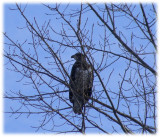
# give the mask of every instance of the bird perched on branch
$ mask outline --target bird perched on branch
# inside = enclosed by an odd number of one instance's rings
[[[76,61],[73,66],[71,71],[70,82],[69,98],[71,103],[73,103],[73,110],[75,114],[81,114],[83,109],[83,107],[85,104],[89,99],[88,97],[90,97],[92,93],[93,81],[93,71],[92,66],[88,64],[84,55],[80,53],[76,53],[75,55],[71,56],[72,59],[73,57]]]

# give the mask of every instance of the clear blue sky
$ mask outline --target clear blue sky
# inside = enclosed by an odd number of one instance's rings
[[[26,26],[25,22],[17,11],[13,10],[9,10],[15,8],[15,4],[5,4],[4,7],[4,32],[6,32],[8,36],[10,36],[14,41],[18,40],[19,43],[23,43],[26,39],[30,42],[31,36],[27,29],[19,29],[17,28],[22,28]],[[34,133],[35,131],[34,126],[39,126],[40,116],[35,115],[27,117],[27,115],[23,115],[19,116],[17,115],[5,114],[4,117],[4,132],[7,133]],[[9,68],[12,66],[9,64],[6,66],[4,66],[4,73],[5,71],[4,80],[4,92],[17,91],[21,90],[22,91],[27,95],[32,95],[31,90],[32,92],[33,88],[24,84],[25,80],[24,83],[15,82],[18,81],[21,77],[21,75],[7,69],[5,68]],[[33,5],[28,5],[25,12],[26,17],[27,17],[32,23],[35,16],[37,18],[36,19],[40,27],[45,21],[49,21],[51,18],[51,23],[54,28],[58,30],[62,27],[61,26],[58,21],[54,19],[50,16],[45,15],[45,13],[50,13],[50,12],[47,8],[40,4],[31,4]],[[116,64],[110,67],[112,68],[105,70],[102,75],[105,77],[106,74],[111,72],[113,68],[114,69],[114,73],[112,76],[110,81],[114,81],[120,79],[116,76],[119,76],[119,72],[124,72],[125,64],[126,63],[122,61],[117,68],[117,64]],[[70,56],[77,52],[78,51],[74,50],[66,49],[64,53],[62,58],[65,59],[62,61],[71,61],[70,63],[66,65],[67,68],[69,64],[73,64],[73,60],[72,62]],[[18,108],[20,103],[9,100],[5,100],[4,106],[4,110],[5,112],[10,111],[13,106]],[[89,22],[93,22],[91,21],[98,22],[97,18],[93,18],[95,17],[89,13],[84,16],[92,17],[90,19],[89,17]],[[112,82],[111,82],[107,85],[112,89],[118,90],[118,84],[116,85]],[[124,26],[122,25],[128,24],[128,22],[124,22],[124,20],[120,19],[119,18],[118,24]],[[94,39],[95,39],[94,43],[98,44],[98,40],[96,36],[97,35],[94,35]],[[99,34],[104,32],[101,30],[95,30],[95,33]],[[148,57],[147,59],[146,57],[147,62],[152,62],[153,58]],[[80,5],[71,5],[73,6],[71,7],[76,9]],[[129,34],[128,36],[127,33],[130,34],[129,29],[126,33],[126,36],[129,40]],[[97,60],[101,58],[98,53],[96,53],[97,57]],[[40,129],[38,132],[42,133],[47,132]],[[89,132],[93,133],[97,131],[91,129]],[[42,58],[41,60],[45,65],[45,59]],[[107,120],[106,123],[106,127],[107,125],[109,129],[110,128],[108,124]],[[76,20],[72,21],[76,26]],[[115,52],[119,52],[116,47],[115,48]],[[71,67],[70,65],[68,72],[70,72]],[[109,40],[114,40],[112,36]],[[5,50],[9,50],[5,47],[4,48]],[[138,40],[137,43],[141,43]],[[138,31],[134,33],[139,33]],[[46,55],[42,55],[42,57],[44,56]],[[62,130],[65,128],[64,126]],[[90,27],[92,26],[87,26]],[[148,51],[150,50],[149,48]],[[52,125],[47,125],[50,126]]]
[[[20,43],[21,42],[24,41],[27,37],[28,33],[23,30],[24,31],[22,31],[16,28],[19,27],[23,27],[25,22],[24,21],[21,17],[19,13],[15,11],[12,11],[8,8],[15,8],[15,4],[5,4],[4,7],[4,29],[7,34],[11,36],[14,40],[18,39]],[[9,114],[5,114],[4,117],[5,117],[4,124],[4,132],[9,133],[24,133],[35,132],[35,128],[31,128],[32,124],[37,122],[37,118],[38,117],[34,116],[29,119],[25,116],[21,116],[21,117],[17,119],[15,116],[10,117],[12,116]],[[5,73],[4,77],[5,83],[4,87],[4,91],[8,91],[11,89],[14,91],[21,90],[25,90],[29,91],[33,89],[28,87],[20,83],[16,82],[18,79],[20,75],[14,73],[14,72],[6,70],[5,68]],[[29,9],[27,15],[28,17],[33,18],[34,16],[38,17],[40,21],[38,22],[43,22],[45,18],[47,18],[48,17],[44,16],[44,11],[40,10],[43,9],[43,6],[40,6],[36,5],[34,6],[28,6]],[[10,107],[13,102],[8,100],[5,103],[5,108],[4,106],[5,111],[10,111]],[[17,103],[13,103],[15,104],[13,105],[18,107],[20,105]],[[36,16],[40,14],[43,16]],[[36,11],[35,9],[34,7],[36,7]]]

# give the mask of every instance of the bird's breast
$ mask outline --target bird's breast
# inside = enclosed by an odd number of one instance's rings
[[[85,88],[83,89],[87,88],[87,87],[89,81],[88,80],[90,71],[89,73],[89,70],[85,70],[78,68],[76,70],[75,80],[76,78],[75,83],[77,89],[80,89]]]

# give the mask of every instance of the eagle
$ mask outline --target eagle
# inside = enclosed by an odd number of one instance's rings
[[[72,59],[73,57],[76,61],[73,65],[71,70],[70,81],[69,98],[70,102],[73,103],[73,110],[75,114],[82,114],[82,111],[84,106],[87,101],[88,103],[89,98],[92,94],[93,80],[93,70],[92,66],[87,63],[85,56],[81,53],[76,53],[76,54],[71,56]]]

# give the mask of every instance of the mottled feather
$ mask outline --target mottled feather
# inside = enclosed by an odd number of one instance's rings
[[[85,103],[89,100],[88,97],[90,97],[92,93],[93,79],[93,71],[91,65],[89,65],[85,59],[84,55],[80,53],[76,53],[76,54],[72,56],[76,61],[73,66],[71,72],[70,88],[69,95],[70,102],[73,103],[73,111],[77,114],[81,114],[82,112],[83,107]]]

